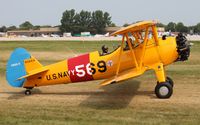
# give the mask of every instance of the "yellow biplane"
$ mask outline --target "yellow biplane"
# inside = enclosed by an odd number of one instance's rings
[[[173,82],[171,78],[167,76],[165,72],[164,67],[176,61],[184,61],[188,59],[190,52],[190,47],[184,35],[180,34],[176,37],[169,37],[163,36],[159,38],[158,35],[155,21],[143,21],[131,25],[113,33],[112,36],[118,35],[122,35],[122,41],[120,46],[112,52],[108,53],[108,48],[105,46],[102,47],[102,53],[97,51],[75,57],[74,58],[66,59],[60,62],[46,66],[44,66],[41,64],[23,48],[17,48],[11,55],[8,61],[6,74],[7,80],[10,85],[14,87],[22,87],[26,88],[25,94],[30,96],[32,88],[42,86],[80,82],[103,79],[107,79],[99,85],[103,86],[116,83],[125,80],[141,75],[148,70],[154,70],[158,82],[155,88],[155,93],[158,98],[168,98],[172,95],[173,91]]]

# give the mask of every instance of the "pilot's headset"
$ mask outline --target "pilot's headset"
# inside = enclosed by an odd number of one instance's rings
[[[108,47],[105,45],[103,45],[102,48],[102,52],[104,53],[108,53]]]

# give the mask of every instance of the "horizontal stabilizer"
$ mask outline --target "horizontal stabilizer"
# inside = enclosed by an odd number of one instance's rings
[[[33,70],[26,75],[19,78],[16,80],[20,80],[24,78],[27,78],[34,75],[48,71],[49,69],[45,67],[44,67],[37,69]]]
[[[100,85],[100,86],[104,86],[115,83],[125,80],[138,76],[144,73],[145,69],[145,68],[138,70],[135,68],[133,69],[132,69],[122,72],[119,74],[115,76],[110,78],[107,80],[103,81]]]

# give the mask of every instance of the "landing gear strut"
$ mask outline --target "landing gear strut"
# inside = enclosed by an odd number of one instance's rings
[[[174,82],[173,81],[170,77],[166,77],[166,81],[173,87],[174,86]]]
[[[161,63],[156,64],[158,65],[153,66],[153,68],[154,70],[158,81],[156,86],[155,89],[155,93],[158,98],[163,99],[170,98],[173,92],[173,84],[174,84],[171,78],[170,77],[166,77],[163,64]]]

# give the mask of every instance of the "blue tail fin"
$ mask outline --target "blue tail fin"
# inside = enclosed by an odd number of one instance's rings
[[[6,70],[6,78],[9,84],[14,87],[22,87],[25,80],[24,78],[20,80],[16,80],[22,76],[23,76],[27,74],[26,71],[24,63],[24,60],[31,58],[31,56],[27,50],[23,48],[18,48],[14,50],[9,59],[7,63]]]

